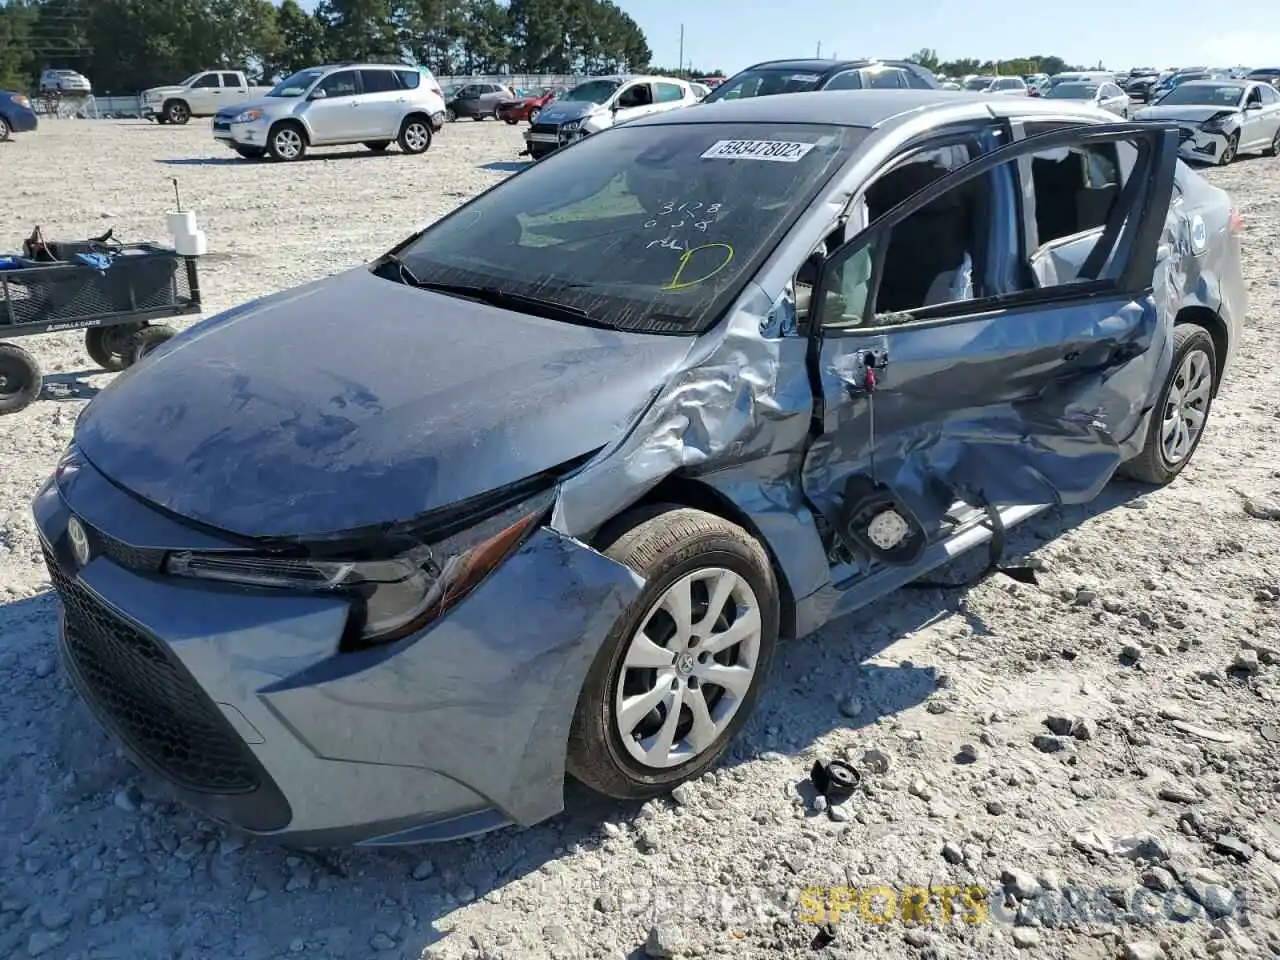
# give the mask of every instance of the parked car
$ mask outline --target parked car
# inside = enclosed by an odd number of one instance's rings
[[[178,84],[146,89],[141,96],[141,113],[144,118],[156,120],[160,124],[170,123],[183,126],[193,117],[211,117],[219,112],[264,97],[272,88],[268,86],[251,85],[246,75],[240,71],[209,70],[194,74]]]
[[[722,100],[819,90],[872,89],[895,89],[902,88],[935,89],[939,86],[932,72],[909,61],[869,59],[847,60],[796,59],[764,62],[748,67],[714,88],[703,103],[712,103]]]
[[[212,125],[213,137],[247,159],[266,157],[283,161],[299,160],[311,148],[362,143],[373,151],[384,151],[395,141],[405,153],[424,153],[445,123],[445,104],[433,75],[427,68],[396,64],[336,64],[304,69],[281,81],[259,100],[217,112]]]
[[[702,100],[706,98],[710,93],[712,88],[704,84],[697,81],[690,81],[690,85],[697,99]]]
[[[38,81],[38,92],[43,93],[49,93],[58,92],[76,95],[89,95],[92,91],[92,86],[88,78],[74,70],[64,69],[47,69],[42,72]]]
[[[1180,126],[1180,153],[1186,159],[1225,165],[1230,163],[1241,153],[1261,153],[1271,156],[1280,155],[1280,93],[1269,84],[1249,81],[1217,80],[1186,81],[1169,91],[1158,103],[1137,113],[1134,119],[1144,121],[1177,122]]]
[[[1162,78],[1160,74],[1154,72],[1146,74],[1140,74],[1131,76],[1120,86],[1132,100],[1145,103],[1150,99],[1152,91]]]
[[[30,100],[26,95],[16,92],[0,90],[0,142],[8,141],[13,133],[33,132],[37,129],[38,121],[36,113],[32,110]]]
[[[1044,96],[1045,100],[1072,100],[1085,102],[1104,110],[1111,112],[1125,119],[1129,118],[1130,98],[1116,83],[1063,82],[1054,87]]]
[[[964,79],[960,89],[970,92],[985,92],[995,80],[995,76],[972,76]]]
[[[187,329],[103,389],[78,419],[71,445],[34,500],[35,525],[61,606],[60,645],[71,682],[133,758],[216,819],[304,847],[439,840],[540,821],[562,810],[567,775],[612,798],[651,798],[711,769],[752,714],[780,639],[804,636],[986,544],[989,573],[1002,567],[1003,531],[1055,505],[1089,502],[1118,470],[1149,485],[1171,483],[1193,456],[1234,353],[1246,302],[1234,216],[1227,195],[1177,160],[1171,125],[1106,123],[1095,110],[1068,103],[902,90],[750,98],[639,118],[588,138],[478,195],[368,265],[244,305]]]
[[[1173,72],[1153,86],[1150,93],[1149,102],[1154,104],[1171,90],[1183,83],[1197,80],[1210,79],[1214,77],[1214,73],[1206,68],[1197,68]]]
[[[981,88],[981,92],[998,95],[1029,96],[1029,89],[1025,81],[1020,77],[994,77],[985,87]]]
[[[1027,92],[1029,96],[1040,96],[1048,87],[1049,78],[1047,74],[1041,73],[1026,75],[1023,79],[1027,86]]]
[[[446,110],[446,119],[451,122],[458,119],[469,118],[473,120],[482,120],[487,118],[500,119],[499,109],[502,104],[516,99],[515,93],[508,87],[492,82],[478,82],[467,84],[458,89],[447,103]]]
[[[498,106],[498,117],[513,126],[524,120],[532,123],[543,108],[565,92],[561,87],[546,87],[534,94],[526,96],[521,96],[501,102]]]
[[[536,160],[604,129],[644,116],[679,109],[698,102],[691,86],[683,79],[654,76],[620,76],[595,78],[578,85],[544,108],[525,134],[526,153]]]
[[[1280,67],[1273,67],[1269,68],[1262,68],[1253,70],[1248,74],[1247,79],[1252,81],[1269,83],[1273,86],[1280,88]]]

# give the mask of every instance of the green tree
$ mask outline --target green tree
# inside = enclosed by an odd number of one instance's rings
[[[923,48],[910,55],[906,59],[911,62],[915,63],[931,71],[937,71],[940,65],[940,61],[936,50],[929,48]]]
[[[330,59],[326,45],[326,24],[316,16],[306,11],[294,0],[284,0],[276,13],[278,46],[267,55],[263,70],[264,76],[271,79],[281,78],[309,66],[317,66]]]
[[[391,0],[322,0],[317,9],[317,15],[326,26],[326,44],[332,55],[342,60],[381,61],[395,61],[401,58],[402,52],[397,26],[398,12]]]

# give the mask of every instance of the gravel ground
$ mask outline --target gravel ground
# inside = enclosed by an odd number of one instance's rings
[[[1280,159],[1248,159],[1208,177],[1232,191],[1247,224],[1245,267],[1252,307],[1245,339],[1195,462],[1172,487],[1155,493],[1117,484],[1094,506],[1041,516],[1017,532],[1013,545],[1042,562],[1038,586],[996,577],[962,594],[906,591],[783,651],[756,718],[723,767],[670,798],[630,807],[570,793],[569,812],[531,831],[501,831],[478,841],[391,851],[300,855],[235,835],[176,806],[118,755],[75,698],[55,661],[55,612],[27,504],[70,436],[77,412],[109,376],[91,371],[77,335],[27,339],[51,375],[44,400],[0,422],[0,951],[0,956],[221,958],[738,956],[1182,958],[1280,955],[1280,524],[1280,279]],[[14,249],[37,222],[53,237],[78,237],[113,226],[125,240],[162,235],[175,175],[210,239],[202,277],[210,312],[357,263],[518,167],[519,129],[487,122],[450,126],[426,157],[333,153],[293,166],[233,162],[198,123],[182,130],[130,122],[60,122],[0,147],[6,178],[0,249]],[[836,807],[815,796],[806,772],[816,757],[845,756],[862,769],[862,790]],[[820,928],[815,904],[827,898],[847,905],[839,924]],[[923,914],[901,908],[909,887],[933,888]]]

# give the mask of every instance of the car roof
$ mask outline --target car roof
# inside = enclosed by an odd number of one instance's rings
[[[807,123],[869,128],[888,125],[896,120],[925,111],[969,104],[987,106],[993,115],[1020,114],[1060,114],[1066,109],[1085,118],[1098,118],[1096,110],[1068,106],[1069,101],[1040,102],[1035,98],[1008,98],[970,92],[926,89],[895,89],[803,92],[783,95],[723,100],[698,104],[679,110],[638,118],[628,122],[625,126],[691,123]]]
[[[747,70],[766,69],[792,70],[822,73],[834,72],[857,67],[881,64],[892,66],[906,66],[906,61],[874,58],[861,58],[845,60],[838,60],[815,58],[799,58],[765,61],[751,65]]]

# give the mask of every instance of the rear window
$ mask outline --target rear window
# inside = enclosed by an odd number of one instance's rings
[[[513,177],[433,225],[399,255],[420,281],[492,286],[582,309],[597,321],[622,330],[690,335],[705,330],[752,276],[759,263],[866,135],[865,129],[822,125],[737,123],[623,126],[586,139]]]
[[[417,71],[409,70],[396,71],[401,83],[405,89],[416,89],[420,84],[423,75]]]

